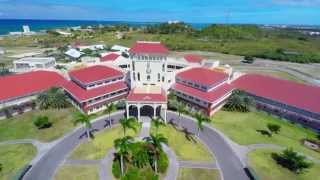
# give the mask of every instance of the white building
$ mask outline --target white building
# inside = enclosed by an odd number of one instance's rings
[[[71,58],[76,59],[81,58],[79,57],[83,54],[81,52],[75,49],[69,49],[69,50],[65,52],[65,55],[69,56]]]
[[[26,58],[22,58],[13,62],[14,68],[14,72],[27,72],[35,70],[41,70],[50,69],[54,69],[56,62],[55,58],[51,57],[28,57]]]
[[[119,45],[115,45],[111,47],[111,51],[118,51],[122,53],[123,52],[127,53],[128,52],[130,48],[123,46]]]
[[[102,50],[106,48],[105,45],[101,44],[95,44],[97,45],[92,45],[84,46],[80,45],[75,48],[80,49],[78,50],[82,51],[86,49],[89,49],[93,51]]]

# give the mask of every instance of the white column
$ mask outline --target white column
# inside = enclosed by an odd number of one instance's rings
[[[167,123],[167,109],[164,109],[164,121],[166,125]]]
[[[156,116],[156,109],[157,107],[155,103],[153,106],[154,112],[153,117],[155,120]]]
[[[138,122],[141,122],[140,113],[140,105],[138,103],[137,107],[138,113]]]
[[[129,117],[129,106],[127,102],[126,104],[126,115],[128,119]]]

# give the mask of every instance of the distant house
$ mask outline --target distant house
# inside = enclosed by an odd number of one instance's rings
[[[128,52],[130,48],[123,46],[119,45],[115,45],[111,47],[111,51],[118,51],[127,53]]]
[[[67,37],[69,37],[73,35],[72,33],[59,30],[56,31],[56,32],[61,35]]]
[[[56,63],[56,61],[54,57],[29,57],[25,58],[22,58],[13,62],[14,68],[14,72],[20,72],[18,73],[25,72],[29,72],[35,70],[41,70],[52,69],[55,67]]]
[[[92,64],[97,63],[100,61],[99,57],[83,56],[85,57],[81,57],[81,62],[88,64]]]
[[[80,49],[78,50],[82,51],[86,49],[89,49],[93,51],[102,50],[106,48],[105,45],[101,44],[97,44],[95,45],[87,45],[89,46],[80,45],[75,48]]]
[[[65,55],[69,56],[71,58],[76,59],[81,58],[79,57],[83,54],[81,52],[75,49],[69,49],[69,50],[65,52]]]

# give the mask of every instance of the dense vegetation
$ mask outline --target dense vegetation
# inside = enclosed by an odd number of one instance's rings
[[[172,50],[180,51],[189,50],[196,50],[216,52],[239,55],[244,56],[302,63],[320,63],[320,38],[308,36],[301,33],[296,30],[286,29],[267,29],[252,25],[223,25],[215,24],[202,29],[196,29],[185,23],[175,23],[171,24],[165,23],[152,25],[140,28],[131,28],[127,25],[111,26],[101,28],[95,27],[90,31],[80,32],[82,31],[72,31],[73,37],[65,37],[54,33],[50,33],[43,35],[29,37],[11,38],[5,38],[0,42],[0,46],[7,47],[25,46],[30,47],[64,47],[72,43],[77,42],[85,44],[105,42],[108,45],[119,44],[131,47],[136,40],[161,41],[167,45]],[[119,39],[116,36],[117,32],[123,32],[123,38]]]

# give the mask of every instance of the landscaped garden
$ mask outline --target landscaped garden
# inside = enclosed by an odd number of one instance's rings
[[[302,140],[306,138],[312,139],[316,139],[316,134],[310,130],[303,128],[291,123],[282,120],[276,117],[269,115],[264,112],[255,111],[249,112],[237,112],[223,111],[223,110],[216,113],[212,119],[211,124],[214,127],[218,129],[237,143],[242,144],[240,145],[258,144],[264,143],[269,144],[274,144],[282,146],[285,148],[288,147],[292,147],[294,150],[316,158],[320,159],[320,153],[313,150],[307,148],[302,144]],[[264,135],[260,132],[268,131],[267,124],[275,124],[280,125],[281,129],[277,134],[273,134],[272,136]]]
[[[177,179],[180,180],[220,180],[219,170],[203,169],[198,169],[184,168],[180,168],[179,171],[179,175]]]
[[[91,160],[97,160],[101,159],[105,157],[108,151],[112,149],[114,145],[114,140],[115,140],[122,137],[123,135],[123,131],[121,127],[117,125],[117,126],[110,129],[106,129],[106,130],[100,133],[96,134],[92,140],[85,142],[79,145],[72,153],[70,157],[70,159]],[[127,135],[129,135],[133,137],[136,137],[139,132],[140,131],[134,132],[133,130],[129,129],[127,133]]]
[[[259,149],[249,153],[248,158],[249,164],[255,171],[262,180],[266,179],[271,180],[287,179],[294,180],[319,180],[320,178],[320,165],[318,164],[314,164],[311,168],[306,170],[306,172],[298,174],[291,171],[286,168],[285,168],[278,164],[276,162],[272,157],[273,150],[267,149]]]
[[[197,137],[185,131],[179,130],[174,126],[170,124],[169,124],[165,126],[160,126],[158,132],[164,135],[168,140],[168,144],[170,148],[174,151],[177,156],[179,160],[196,161],[210,162],[214,161],[213,154],[211,154],[205,145],[201,143]],[[153,122],[153,125],[151,131],[152,132],[156,132],[156,129]]]
[[[15,116],[11,118],[0,121],[0,141],[14,140],[19,139],[31,139],[29,138],[35,139],[46,142],[54,140],[62,136],[69,131],[74,128],[73,121],[73,113],[77,111],[75,108],[71,108],[61,109],[35,110],[19,115]],[[44,129],[39,129],[35,126],[33,122],[36,116],[44,116],[49,117],[49,121],[52,122],[52,127]]]
[[[17,176],[17,172],[21,171],[35,156],[36,154],[36,148],[32,145],[26,145],[23,144],[19,145],[0,145],[0,179],[6,180]]]
[[[98,172],[99,168],[95,165],[64,165],[60,167],[59,168],[54,178],[56,180],[95,180],[99,180],[99,176]]]

